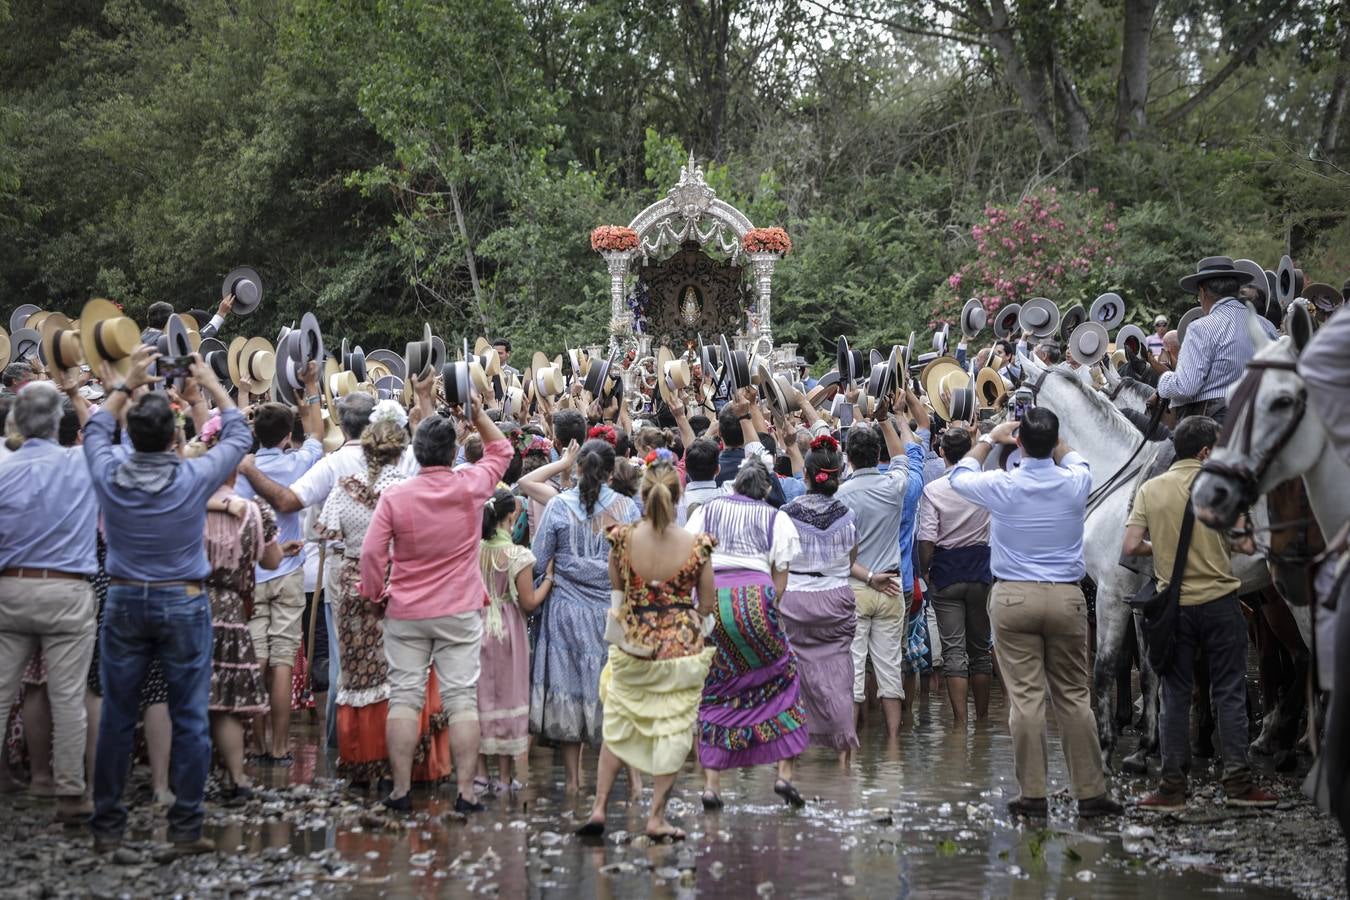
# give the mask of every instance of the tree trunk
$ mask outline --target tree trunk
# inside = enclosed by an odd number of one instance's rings
[[[1055,98],[1064,120],[1071,150],[1076,154],[1084,152],[1089,148],[1090,136],[1090,121],[1078,95],[1074,82],[1065,67],[1061,65],[1057,50],[1052,59]]]
[[[1058,156],[1059,145],[1054,128],[1044,74],[1030,69],[1022,59],[1004,0],[991,0],[987,7],[979,0],[968,0],[967,4],[972,18],[981,23],[990,43],[1002,62],[1005,76],[1012,85],[1034,129],[1042,149],[1047,155]]]
[[[1118,82],[1116,119],[1115,124],[1116,140],[1122,143],[1137,140],[1147,123],[1146,105],[1149,86],[1149,58],[1152,24],[1158,0],[1124,0],[1123,36],[1120,72]]]
[[[1343,21],[1342,26],[1343,37],[1338,56],[1336,71],[1331,91],[1325,108],[1319,141],[1320,150],[1325,158],[1332,158],[1337,150],[1340,124],[1345,112],[1347,100],[1347,94],[1350,90],[1350,21]]]
[[[465,219],[460,201],[458,186],[451,180],[448,185],[457,226],[461,238],[464,242],[466,261],[476,306],[481,324],[485,331],[489,329],[489,324],[485,305],[476,267],[476,258],[472,248],[472,243],[467,230]]]

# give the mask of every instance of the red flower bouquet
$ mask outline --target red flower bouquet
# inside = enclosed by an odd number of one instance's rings
[[[638,248],[638,235],[633,229],[626,226],[605,225],[594,228],[590,234],[591,246],[594,251],[601,252],[607,251],[616,252],[628,251]]]
[[[792,245],[789,237],[785,230],[779,227],[755,228],[746,233],[742,240],[742,248],[747,252],[769,252],[785,255],[790,253]]]

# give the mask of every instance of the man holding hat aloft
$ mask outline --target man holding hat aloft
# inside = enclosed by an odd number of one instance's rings
[[[1227,413],[1227,388],[1241,376],[1247,363],[1256,352],[1245,323],[1250,309],[1236,296],[1241,285],[1250,279],[1250,274],[1236,268],[1231,258],[1218,256],[1201,260],[1195,273],[1180,280],[1182,289],[1197,294],[1204,313],[1188,330],[1175,371],[1162,373],[1159,379],[1156,397],[1175,401],[1178,419],[1191,415],[1208,415],[1222,423]],[[1276,336],[1275,329],[1263,315],[1256,318],[1263,331],[1272,339]]]

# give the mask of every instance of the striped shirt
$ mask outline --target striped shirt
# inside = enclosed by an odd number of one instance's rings
[[[1188,328],[1175,371],[1161,374],[1156,392],[1163,398],[1188,403],[1225,398],[1228,387],[1240,378],[1246,365],[1256,352],[1245,324],[1249,309],[1245,302],[1229,297],[1221,300]],[[1265,317],[1257,316],[1257,322],[1272,340],[1276,335],[1274,327]]]

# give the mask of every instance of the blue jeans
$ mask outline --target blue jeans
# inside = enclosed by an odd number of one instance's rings
[[[94,774],[95,811],[90,825],[97,836],[120,837],[126,826],[127,814],[122,798],[129,773],[134,731],[138,720],[141,687],[152,659],[159,659],[167,682],[169,711],[172,724],[170,787],[177,799],[167,814],[170,840],[193,840],[202,836],[204,790],[211,763],[211,743],[208,718],[213,646],[210,604],[206,594],[189,594],[186,588],[154,588],[113,584],[108,587],[101,637],[100,670],[103,697]]]

